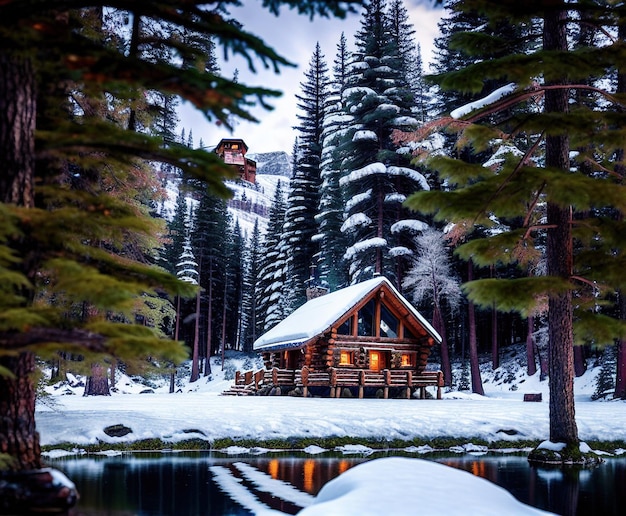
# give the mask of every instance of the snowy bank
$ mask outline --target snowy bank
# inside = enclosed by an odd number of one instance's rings
[[[464,515],[468,514],[484,516],[517,515],[542,515],[551,514],[521,503],[505,490],[486,480],[461,470],[426,460],[401,458],[383,458],[357,465],[325,485],[319,493],[312,504],[298,513],[302,516],[324,516],[357,514],[362,516],[390,514],[397,516],[421,514],[428,515]]]
[[[39,407],[36,418],[42,445],[48,446],[63,443],[81,445],[130,442],[142,439],[161,439],[166,442],[176,442],[198,437],[207,440],[207,447],[214,440],[227,438],[263,441],[274,439],[339,437],[366,438],[376,440],[431,440],[438,437],[479,438],[487,442],[507,440],[513,444],[521,440],[544,440],[549,436],[548,401],[546,395],[541,403],[524,403],[521,394],[498,398],[456,393],[444,394],[444,400],[362,399],[342,399],[252,396],[248,397],[223,397],[214,391],[172,394],[132,394],[103,397],[59,396],[55,408]],[[624,401],[610,403],[577,401],[576,416],[581,440],[626,440],[626,413]],[[103,430],[110,425],[124,425],[133,431],[122,437],[109,437]]]

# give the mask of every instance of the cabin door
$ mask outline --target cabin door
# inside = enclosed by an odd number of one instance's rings
[[[369,351],[369,370],[380,371],[386,367],[385,360],[385,356],[383,352],[377,351]]]
[[[288,369],[294,369],[292,370],[298,369],[299,365],[298,363],[300,356],[300,350],[292,350],[288,351],[284,351],[282,363],[282,367]]]

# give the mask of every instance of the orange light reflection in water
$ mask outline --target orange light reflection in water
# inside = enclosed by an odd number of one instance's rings
[[[309,459],[304,462],[303,471],[304,490],[308,493],[314,492],[314,488],[315,486],[314,482],[315,464],[315,460]]]
[[[348,470],[351,466],[351,465],[348,461],[342,460],[340,460],[338,468],[339,474],[341,474]]]
[[[279,469],[279,461],[276,459],[274,459],[269,462],[268,467],[268,474],[274,479],[278,479]]]

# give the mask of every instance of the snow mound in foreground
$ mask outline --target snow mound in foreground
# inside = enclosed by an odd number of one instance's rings
[[[357,514],[361,516],[389,514],[396,516],[421,514],[426,515],[464,515],[471,514],[475,516],[528,515],[545,515],[552,514],[521,503],[504,489],[484,479],[475,476],[470,473],[427,460],[395,457],[377,459],[355,466],[325,485],[317,496],[313,504],[299,512],[299,516],[323,516]]]

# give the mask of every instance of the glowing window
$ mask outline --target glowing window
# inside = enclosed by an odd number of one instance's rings
[[[369,355],[370,369],[373,370],[377,371],[383,368],[382,359],[381,353],[376,351],[370,351]]]
[[[413,364],[412,355],[410,354],[402,354],[401,359],[401,366],[412,366]]]
[[[341,351],[340,354],[340,365],[352,365],[353,363],[353,353],[349,351]]]

